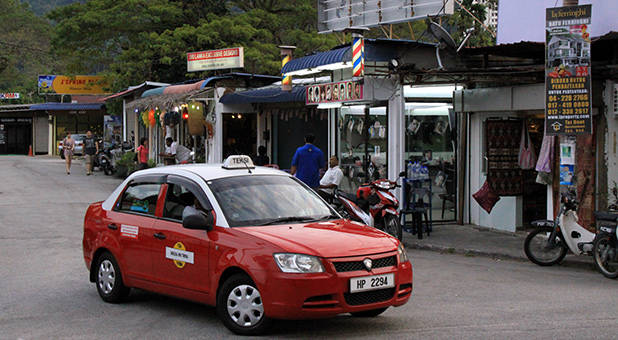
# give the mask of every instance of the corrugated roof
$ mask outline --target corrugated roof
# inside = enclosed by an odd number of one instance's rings
[[[306,69],[314,68],[319,66],[337,63],[347,61],[351,61],[351,46],[334,49],[329,51],[316,53],[311,55],[290,60],[282,69],[282,73],[286,73]]]
[[[237,104],[260,103],[272,103],[295,102],[305,102],[305,86],[294,86],[292,91],[282,91],[280,87],[271,87],[227,94],[220,98],[220,102],[224,104]]]

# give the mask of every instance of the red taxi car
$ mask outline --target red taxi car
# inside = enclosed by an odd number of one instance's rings
[[[289,174],[269,168],[254,167],[248,156],[232,156],[222,165],[184,165],[155,168],[136,172],[129,177],[104,201],[91,204],[86,213],[84,223],[83,252],[87,268],[101,298],[108,302],[120,302],[133,287],[216,306],[217,314],[228,328],[238,334],[256,334],[264,332],[275,319],[322,318],[344,313],[360,316],[377,316],[389,307],[404,305],[412,294],[412,267],[403,246],[398,240],[379,230],[343,219],[312,190]]]

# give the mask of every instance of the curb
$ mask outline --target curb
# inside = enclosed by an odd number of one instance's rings
[[[404,244],[407,249],[413,249],[437,252],[444,254],[452,254],[468,256],[477,256],[500,260],[507,260],[521,262],[529,262],[529,260],[525,257],[509,255],[509,254],[491,252],[468,248],[458,248],[425,244],[419,244],[407,242],[404,239]],[[595,265],[591,257],[587,256],[577,256],[570,254],[557,266],[590,269],[596,271]]]

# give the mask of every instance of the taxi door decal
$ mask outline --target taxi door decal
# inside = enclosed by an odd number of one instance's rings
[[[166,247],[166,258],[173,260],[173,263],[179,268],[183,268],[187,263],[194,264],[194,253],[186,250],[185,245],[181,242],[177,242],[173,248],[169,247]]]

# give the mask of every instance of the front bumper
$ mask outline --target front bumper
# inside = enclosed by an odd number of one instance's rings
[[[272,318],[281,319],[299,319],[322,318],[333,316],[344,313],[357,312],[394,306],[401,306],[409,300],[413,289],[412,280],[412,266],[410,262],[400,263],[394,266],[374,269],[370,271],[363,270],[340,272],[336,271],[330,260],[324,260],[325,272],[312,274],[299,274],[263,272],[260,278],[256,278],[263,300],[266,315]],[[373,275],[387,274],[388,273],[395,273],[395,287],[357,293],[349,293],[349,286],[350,278]],[[362,261],[363,257],[358,257]]]

